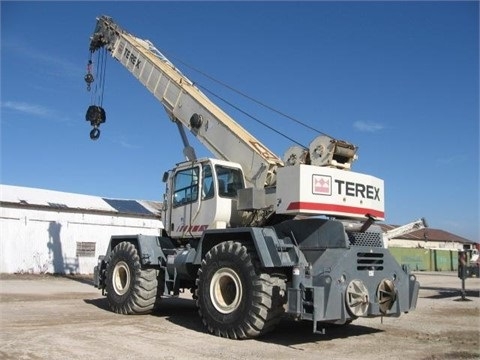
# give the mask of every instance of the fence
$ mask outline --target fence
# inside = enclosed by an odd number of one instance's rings
[[[411,271],[457,271],[458,267],[458,250],[452,250],[423,249],[409,248],[397,248],[393,247],[388,249],[397,261],[399,263],[408,265]]]

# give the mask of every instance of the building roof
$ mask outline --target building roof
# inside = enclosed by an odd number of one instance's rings
[[[443,230],[431,228],[424,228],[422,229],[413,231],[410,233],[399,236],[393,238],[396,239],[414,240],[425,241],[453,242],[462,243],[472,243],[473,241],[464,238]],[[398,227],[398,225],[379,224],[383,231],[385,232],[394,228]]]
[[[112,199],[80,194],[71,193],[42,189],[5,185],[0,184],[0,204],[3,206],[7,205],[20,207],[43,208],[47,208],[59,210],[81,210],[97,212],[104,212],[140,216],[153,216],[157,217],[160,215],[161,203],[152,201],[117,199]]]

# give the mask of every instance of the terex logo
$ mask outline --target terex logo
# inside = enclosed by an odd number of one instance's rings
[[[359,183],[350,182],[341,180],[333,180],[337,185],[338,194],[341,195],[366,198],[368,199],[380,201],[380,194],[379,196],[380,189],[371,185],[366,185]]]
[[[130,51],[129,49],[125,48],[123,55],[128,61],[138,69],[141,62],[141,61],[138,56],[137,56]]]
[[[314,174],[312,180],[312,190],[313,194],[322,195],[328,195],[328,196],[332,194],[332,178],[329,176],[322,175],[318,175]]]

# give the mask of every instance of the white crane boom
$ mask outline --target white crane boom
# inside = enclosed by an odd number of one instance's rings
[[[236,162],[242,166],[246,180],[249,186],[260,188],[275,184],[275,174],[277,166],[283,166],[282,160],[211,101],[157,49],[147,40],[143,40],[136,37],[119,27],[110,17],[103,16],[98,18],[96,28],[91,40],[90,49],[93,53],[103,46],[136,77],[163,105],[170,118],[175,122],[180,123],[191,131],[198,140],[206,146],[218,159]]]

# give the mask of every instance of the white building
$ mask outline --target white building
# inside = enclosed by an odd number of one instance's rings
[[[64,273],[91,274],[99,256],[105,254],[111,235],[160,235],[163,227],[160,217],[160,202],[112,199],[54,191],[5,185],[0,185],[0,273]],[[472,243],[468,240],[441,230],[429,228],[415,231],[389,241],[389,248],[415,248],[453,250],[471,248]],[[393,225],[380,224],[384,231],[392,230]]]
[[[133,234],[160,235],[163,225],[160,219],[160,204],[156,202],[112,199],[47,190],[5,185],[0,185],[0,273],[67,273],[92,274],[99,255],[104,255],[111,235],[129,235]]]

